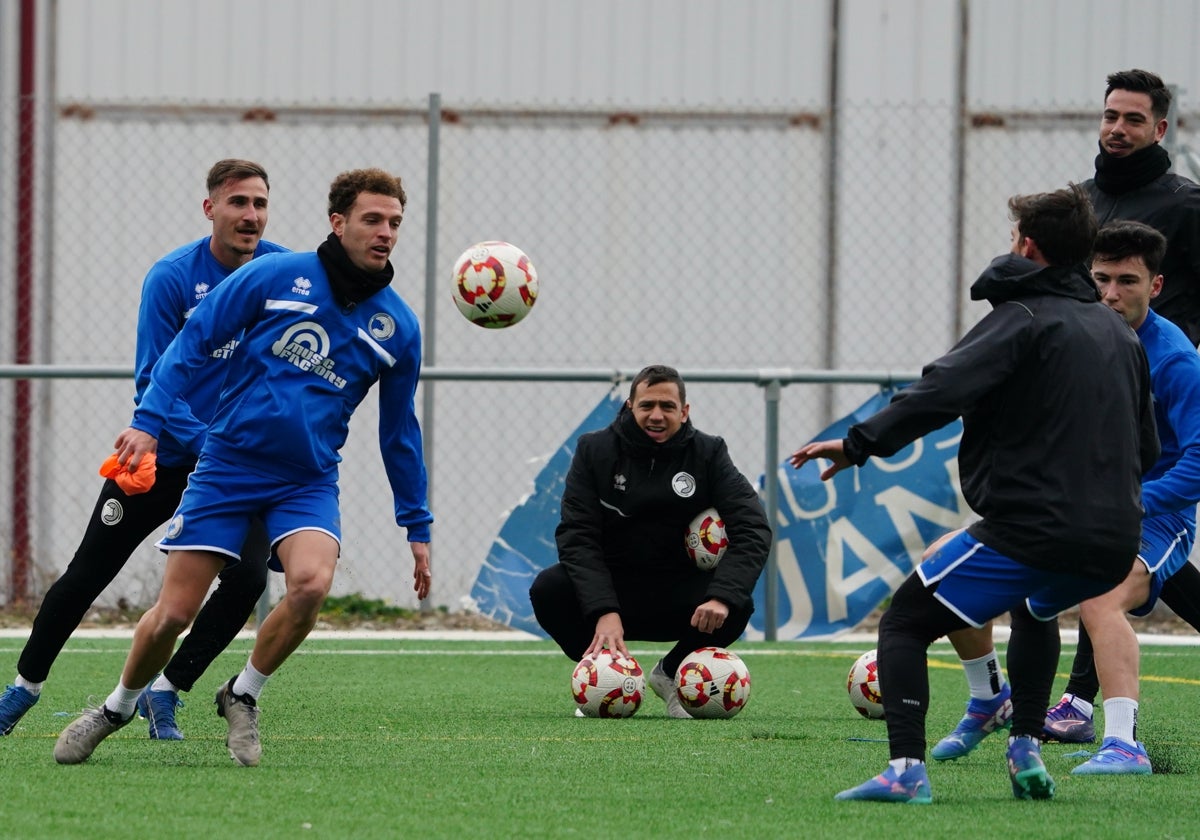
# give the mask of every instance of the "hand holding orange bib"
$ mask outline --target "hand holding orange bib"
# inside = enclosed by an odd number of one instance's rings
[[[143,455],[136,472],[130,472],[127,467],[118,463],[117,454],[113,452],[102,464],[98,472],[102,477],[114,479],[119,487],[128,495],[136,495],[149,491],[154,484],[156,476],[156,457],[154,453],[148,453]]]

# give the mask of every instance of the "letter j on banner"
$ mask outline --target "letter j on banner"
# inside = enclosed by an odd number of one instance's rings
[[[782,640],[830,637],[854,628],[900,585],[920,560],[924,547],[945,533],[968,523],[973,517],[959,490],[957,455],[963,425],[959,419],[923,438],[889,458],[871,458],[863,467],[844,470],[826,482],[820,481],[821,462],[810,463],[797,470],[785,461],[777,467],[780,486],[775,548],[778,570],[776,639]],[[812,439],[842,439],[850,426],[876,413],[889,402],[896,389],[886,389]],[[764,639],[765,574],[755,590],[756,611],[746,632],[746,639]]]

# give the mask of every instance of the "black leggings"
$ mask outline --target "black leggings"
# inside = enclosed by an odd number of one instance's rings
[[[879,625],[878,652],[879,678],[888,731],[891,758],[923,758],[926,750],[926,719],[929,703],[927,648],[937,639],[969,625],[934,597],[935,587],[928,589],[914,572],[897,590]],[[1012,608],[1013,634],[1008,648],[1007,665],[1013,693],[1013,735],[1040,735],[1058,656],[1057,622],[1038,622],[1022,606]]]
[[[65,644],[96,599],[114,579],[140,544],[175,513],[191,468],[158,466],[154,486],[146,493],[127,496],[113,480],[105,481],[80,545],[63,574],[48,590],[33,622],[33,628],[18,661],[18,674],[32,682],[43,682]],[[256,521],[242,550],[242,561],[228,567],[219,575],[219,584],[197,617],[191,629],[163,673],[181,690],[190,690],[206,668],[245,625],[266,585],[268,544],[264,528]]]
[[[617,581],[617,593],[625,638],[631,640],[676,642],[674,646],[663,658],[664,669],[670,676],[691,651],[707,646],[728,647],[742,635],[754,608],[731,609],[723,625],[711,633],[703,633],[689,624],[697,606],[709,599],[706,594],[709,579],[708,575],[686,575],[665,579],[639,578]],[[582,614],[575,588],[562,564],[555,564],[539,573],[530,589],[530,598],[538,623],[558,644],[568,658],[578,662],[595,636],[595,622]]]

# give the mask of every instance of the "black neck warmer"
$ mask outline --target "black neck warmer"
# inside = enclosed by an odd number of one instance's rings
[[[1110,194],[1122,194],[1146,185],[1170,170],[1170,154],[1160,145],[1156,143],[1124,157],[1114,157],[1101,148],[1095,160],[1096,173],[1095,178],[1096,185],[1103,191]]]
[[[325,241],[317,249],[317,254],[328,275],[332,289],[340,305],[344,308],[352,308],[389,285],[394,275],[394,270],[390,260],[382,271],[373,273],[365,271],[354,264],[346,253],[339,238],[332,231]]]

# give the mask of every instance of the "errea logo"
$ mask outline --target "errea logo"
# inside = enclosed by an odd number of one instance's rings
[[[302,276],[295,279],[292,289],[292,292],[304,296],[309,296],[312,285],[312,281]]]
[[[210,288],[209,284],[202,282],[196,284],[194,288],[195,296],[196,300],[203,300],[206,296]]]

